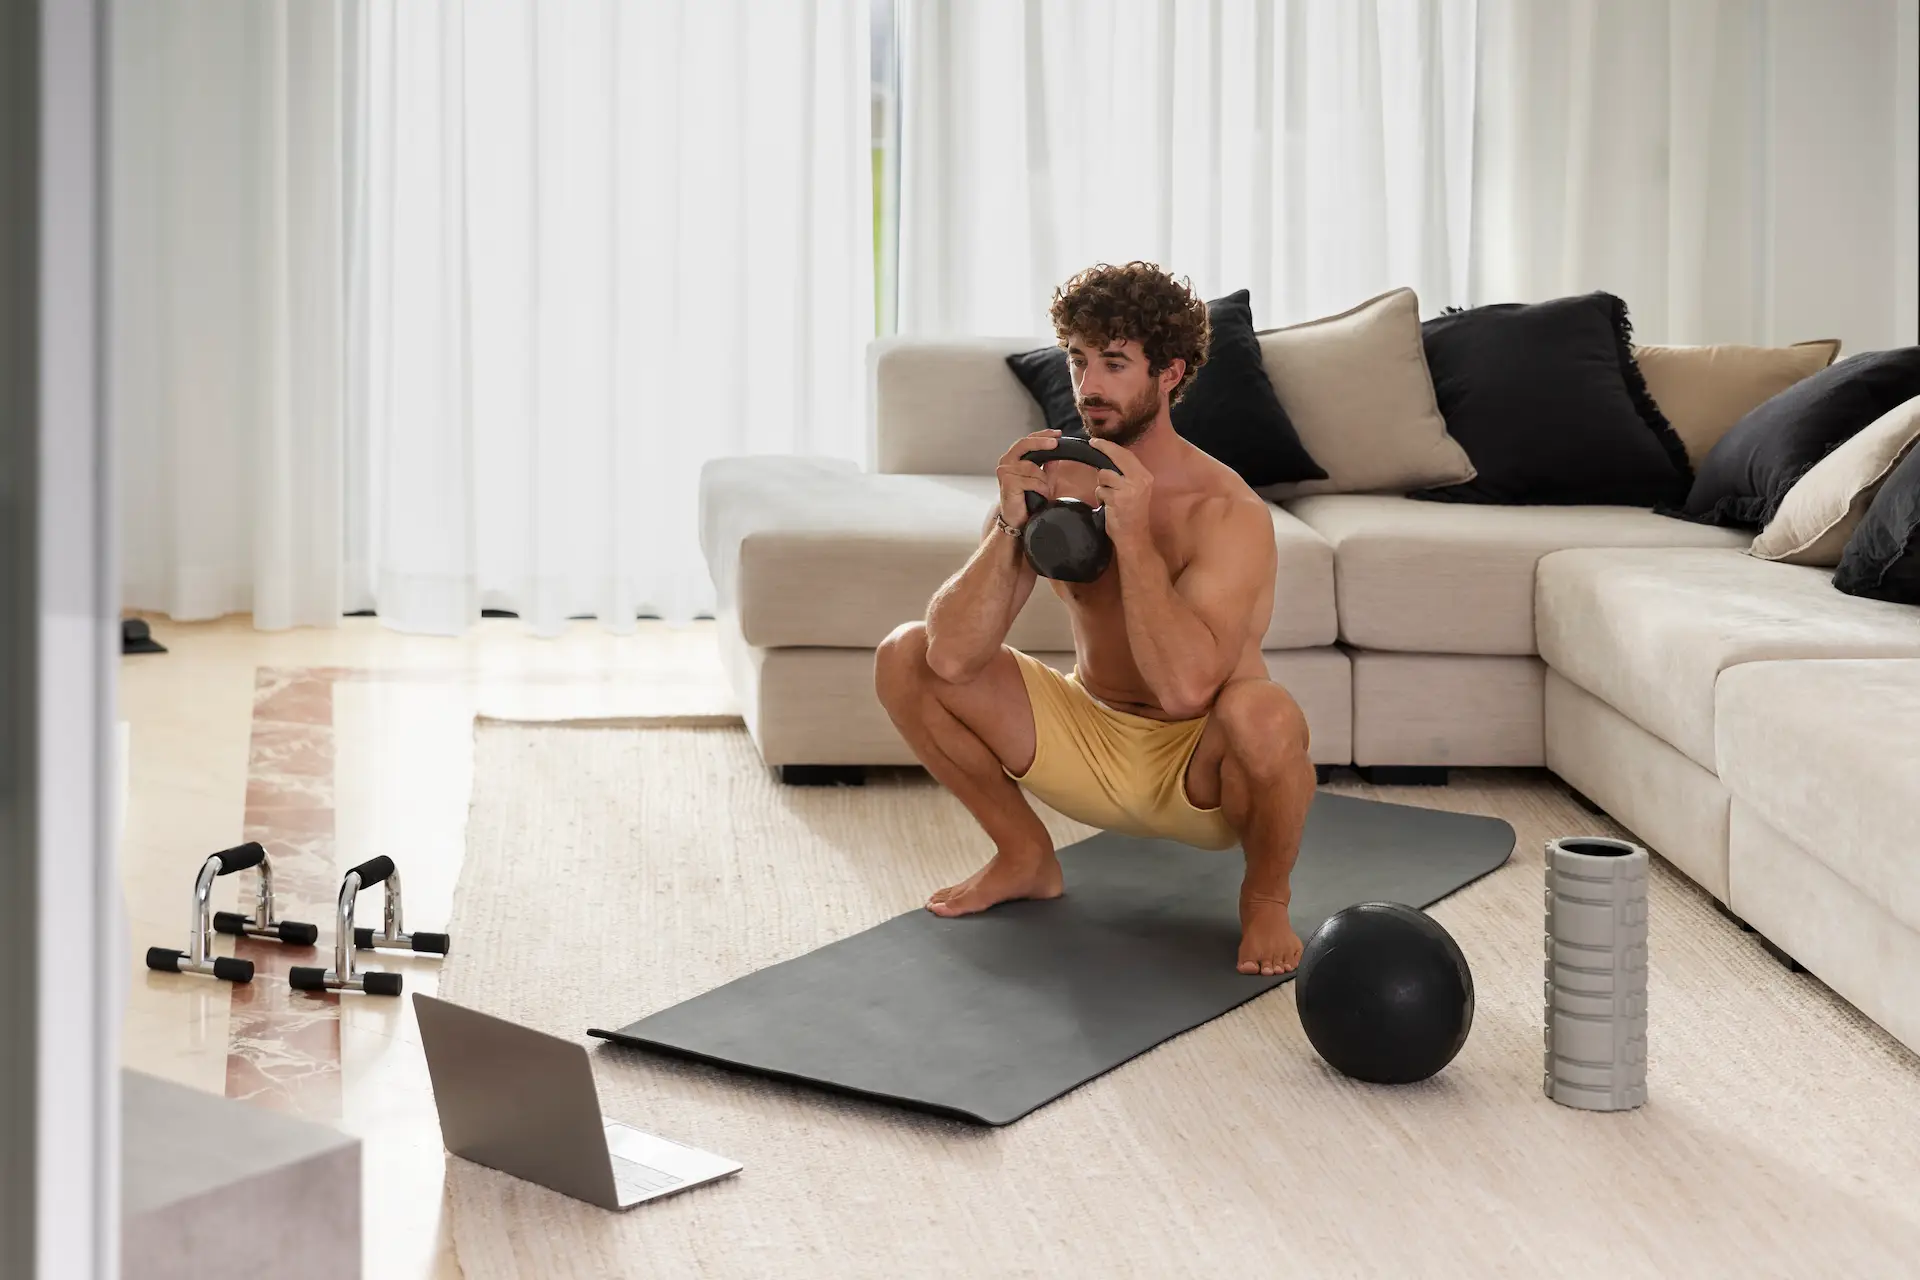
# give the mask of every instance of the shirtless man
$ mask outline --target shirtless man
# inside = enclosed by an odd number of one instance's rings
[[[876,688],[891,718],[925,767],[967,807],[997,847],[993,859],[966,881],[933,893],[927,909],[946,917],[974,913],[1012,899],[1057,897],[1065,888],[1050,836],[1021,788],[1070,817],[1105,829],[1245,852],[1238,972],[1271,976],[1297,967],[1303,947],[1289,920],[1290,878],[1316,782],[1305,719],[1291,696],[1268,676],[1259,646],[1273,606],[1276,550],[1268,506],[1229,468],[1175,434],[1169,410],[1205,360],[1209,336],[1206,306],[1183,285],[1148,263],[1084,270],[1056,292],[1050,315],[1070,362],[1078,408],[1094,446],[1115,460],[1121,474],[1069,461],[1022,462],[1024,452],[1054,447],[1055,430],[1018,440],[998,462],[999,501],[973,557],[932,599],[926,621],[905,624],[890,635],[876,654]],[[1088,584],[1049,581],[1072,615],[1077,667],[1068,677],[1003,643],[1038,579],[1021,549],[1027,491],[1102,503],[1115,554],[1103,576]]]

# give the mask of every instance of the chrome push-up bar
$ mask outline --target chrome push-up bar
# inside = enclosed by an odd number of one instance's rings
[[[351,990],[375,995],[398,996],[402,993],[403,979],[401,973],[371,969],[355,973],[354,950],[397,950],[446,955],[451,941],[446,933],[407,934],[403,929],[401,880],[392,859],[382,855],[349,870],[343,878],[337,901],[333,968],[295,967],[289,970],[289,983],[294,989],[310,991]],[[355,904],[362,890],[385,884],[384,920],[381,932],[354,926]]]
[[[249,842],[208,856],[198,872],[194,886],[188,948],[184,951],[158,947],[148,948],[146,966],[155,971],[199,974],[233,982],[250,982],[255,971],[251,960],[210,955],[213,932],[279,941],[290,945],[311,946],[317,938],[316,925],[276,918],[271,863],[259,842]],[[259,872],[253,915],[230,912],[210,913],[210,904],[213,882],[219,877],[257,867]]]

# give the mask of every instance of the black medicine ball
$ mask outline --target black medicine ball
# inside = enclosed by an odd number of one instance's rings
[[[1429,1078],[1447,1065],[1464,1045],[1472,1022],[1474,999],[1472,978],[1465,957],[1452,936],[1426,913],[1398,903],[1365,903],[1344,909],[1328,918],[1306,944],[1296,983],[1296,1001],[1303,1028],[1316,1051],[1334,1068],[1351,1077],[1373,1083],[1410,1083]]]

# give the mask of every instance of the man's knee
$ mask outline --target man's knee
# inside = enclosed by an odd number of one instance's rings
[[[875,687],[883,705],[919,687],[931,673],[927,659],[929,645],[926,624],[915,620],[896,627],[877,647],[875,657]]]
[[[1311,734],[1304,714],[1289,693],[1279,685],[1265,681],[1245,681],[1228,686],[1214,709],[1226,734],[1229,750],[1247,770],[1259,774],[1291,768],[1308,755]]]

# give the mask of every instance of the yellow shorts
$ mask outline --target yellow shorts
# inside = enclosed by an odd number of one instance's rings
[[[1204,849],[1221,850],[1239,842],[1219,808],[1199,809],[1190,802],[1185,787],[1186,769],[1206,727],[1207,718],[1166,722],[1111,709],[1091,696],[1073,675],[1064,675],[1026,654],[1015,651],[1031,706],[1036,730],[1036,755],[1025,775],[1008,774],[1035,797],[1066,816],[1103,829],[1138,836],[1173,840]]]

